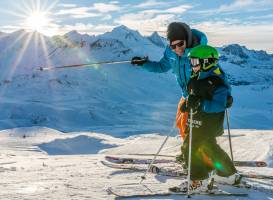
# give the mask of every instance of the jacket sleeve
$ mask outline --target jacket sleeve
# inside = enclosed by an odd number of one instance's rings
[[[155,61],[150,61],[146,62],[143,66],[143,68],[151,72],[162,73],[169,71],[171,68],[169,61],[169,57],[167,51],[168,51],[167,47],[164,53],[164,55],[161,59],[161,60],[157,62]]]
[[[210,100],[212,99],[214,91],[221,85],[224,85],[224,81],[222,78],[215,76],[211,76],[205,79],[195,80],[197,79],[191,79],[188,83],[188,89],[189,91],[192,90],[193,94],[200,97],[200,98]]]
[[[224,73],[221,73],[221,74],[217,76],[223,80],[223,82],[217,85],[213,92],[212,99],[210,100],[205,99],[203,103],[203,111],[208,113],[219,112],[223,112],[227,107],[227,102],[228,98],[227,98],[230,94],[231,93],[231,89],[230,85],[226,83],[226,77]]]
[[[195,35],[199,38],[201,46],[202,45],[206,45],[208,42],[206,35],[202,32],[201,32],[196,29],[192,29],[193,36],[194,35]]]

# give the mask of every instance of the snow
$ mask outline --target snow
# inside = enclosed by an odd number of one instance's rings
[[[100,161],[103,160],[105,155],[118,155],[125,156],[129,154],[142,153],[155,153],[165,138],[156,133],[131,136],[123,139],[104,134],[91,132],[77,132],[63,133],[56,130],[43,127],[28,127],[12,129],[2,130],[0,136],[0,171],[2,178],[0,181],[0,199],[7,199],[11,200],[16,199],[90,199],[114,199],[114,195],[109,195],[106,190],[110,186],[114,187],[123,184],[138,184],[142,173],[123,170],[112,169],[102,165]],[[236,160],[264,160],[270,163],[270,167],[262,168],[239,168],[240,170],[271,175],[273,174],[272,163],[273,131],[245,130],[235,130],[231,130],[234,154]],[[250,179],[251,184],[265,188],[265,192],[253,190],[237,189],[225,187],[227,191],[248,192],[248,197],[235,198],[238,199],[267,199],[269,200],[273,198],[273,181],[267,180],[260,180]],[[177,178],[158,176],[149,173],[144,183],[148,187],[160,189],[179,184],[181,180]],[[174,155],[178,154],[181,142],[179,138],[171,136],[160,154]],[[228,144],[227,133],[219,138],[219,142],[224,149],[228,152]],[[195,196],[191,199],[223,199],[222,197],[213,197]],[[177,195],[173,195],[166,198],[177,200],[183,198]],[[68,147],[73,147],[72,151],[68,151]],[[234,197],[225,197],[225,199],[234,199]],[[167,199],[155,197],[150,199]]]
[[[156,32],[149,37],[144,37],[137,31],[133,30],[121,25],[110,32],[96,36],[92,36],[72,31],[62,36],[46,37],[36,32],[27,33],[24,29],[9,34],[5,34],[0,37],[0,93],[1,105],[0,128],[4,129],[28,126],[43,126],[67,132],[76,131],[93,131],[104,132],[123,137],[141,133],[156,132],[163,134],[170,129],[175,117],[177,103],[182,94],[171,72],[160,74],[151,73],[130,64],[98,65],[82,68],[51,71],[38,71],[39,67],[50,67],[75,64],[109,61],[129,60],[134,56],[149,56],[149,60],[159,60],[163,54],[162,44],[166,45],[166,40],[161,38]],[[272,89],[273,81],[273,71],[272,67],[273,57],[265,52],[251,50],[237,44],[218,48],[221,54],[220,63],[227,74],[233,89],[234,104],[231,110],[231,128],[245,128],[273,130],[273,93]],[[255,123],[258,117],[260,123]]]
[[[0,172],[2,176],[0,183],[0,199],[114,199],[114,195],[108,195],[106,191],[107,187],[122,184],[138,183],[142,174],[108,168],[101,164],[105,155],[124,155],[138,153],[155,153],[167,134],[172,134],[161,154],[178,155],[181,143],[177,136],[177,130],[172,128],[180,95],[180,89],[171,72],[160,74],[151,73],[130,64],[106,65],[98,65],[82,68],[51,71],[39,71],[39,67],[47,67],[106,61],[130,60],[132,56],[148,56],[152,60],[160,60],[167,40],[155,33],[148,37],[144,37],[138,32],[121,25],[110,32],[96,36],[85,35],[72,31],[62,36],[46,37],[37,32],[28,32],[21,30],[8,34],[0,32],[0,107],[1,111],[0,122]],[[232,84],[234,104],[230,110],[231,128],[234,156],[236,160],[266,160],[270,166],[266,168],[241,168],[240,170],[272,175],[273,159],[273,57],[265,52],[251,50],[237,44],[218,48],[221,54],[220,63]],[[268,180],[262,181],[253,179],[249,181],[256,186],[265,188],[267,192],[248,190],[249,197],[235,199],[273,199],[273,182]],[[166,177],[162,177],[149,174],[146,184],[151,186],[155,184],[166,188],[171,185],[178,185],[182,180]],[[218,139],[224,149],[229,152],[227,134]],[[192,199],[218,199],[213,197],[196,197]],[[181,199],[177,196],[172,196],[167,199]]]

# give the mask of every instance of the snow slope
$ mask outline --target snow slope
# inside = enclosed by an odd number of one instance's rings
[[[105,154],[110,155],[124,155],[134,153],[155,153],[165,137],[157,134],[147,134],[129,137],[122,139],[103,134],[87,132],[81,132],[65,133],[52,129],[41,127],[34,127],[30,128],[19,128],[0,131],[0,173],[2,177],[0,180],[0,199],[7,199],[11,200],[20,199],[36,200],[37,199],[75,199],[79,200],[86,199],[114,199],[114,195],[108,195],[106,189],[110,186],[116,186],[122,184],[138,184],[142,173],[136,172],[117,170],[109,168],[100,163]],[[270,167],[262,168],[240,168],[240,170],[272,175],[273,173],[273,157],[272,153],[273,145],[273,131],[243,130],[232,130],[234,154],[236,160],[265,160],[270,163]],[[263,181],[252,179],[248,181],[253,185],[264,188],[265,191],[248,190],[225,187],[227,191],[247,192],[249,196],[235,199],[270,200],[273,198],[273,182],[268,180]],[[157,176],[149,174],[144,182],[148,187],[167,188],[179,184],[181,180],[169,177]],[[179,151],[180,139],[171,136],[161,154],[176,155]],[[228,143],[226,135],[219,138],[219,142],[228,152]],[[191,199],[223,199],[222,197],[213,197],[195,196]],[[167,198],[176,200],[184,198],[174,195]],[[80,139],[86,140],[81,147],[77,146]],[[68,152],[66,147],[69,147],[75,147]],[[92,153],[87,155],[82,154],[82,149],[87,153]],[[147,198],[149,199],[167,199],[165,198],[155,198]],[[234,199],[234,197],[226,198],[225,199]],[[100,154],[91,154],[98,152]]]
[[[155,33],[148,37],[144,37],[137,31],[131,30],[124,26],[120,26],[107,33],[97,36],[82,35],[74,30],[62,36],[45,37],[36,32],[30,33],[21,30],[8,34],[3,34],[0,38],[0,96],[1,104],[0,129],[30,126],[44,126],[67,132],[76,131],[93,131],[104,132],[123,137],[140,133],[157,132],[163,134],[171,129],[175,115],[176,105],[180,97],[180,90],[172,73],[157,74],[148,72],[138,67],[134,67],[129,64],[107,65],[96,66],[77,69],[70,69],[54,71],[38,71],[40,66],[58,66],[91,62],[128,60],[133,56],[141,56],[148,55],[151,60],[159,60],[163,53],[166,41]],[[219,48],[221,55],[221,64],[228,75],[230,81],[233,85],[234,105],[231,110],[231,128],[273,129],[273,81],[272,56],[262,51],[254,51],[238,45],[234,44]]]
[[[39,71],[40,66],[58,66],[91,62],[128,60],[135,55],[141,56],[148,55],[151,60],[159,60],[164,50],[167,41],[154,32],[150,37],[146,37],[122,25],[110,32],[97,36],[82,35],[73,30],[63,36],[45,37],[36,32],[30,33],[20,30],[10,34],[0,34],[0,97],[1,103],[0,130],[0,172],[2,176],[0,183],[0,199],[114,199],[114,195],[108,195],[106,191],[107,187],[122,184],[139,183],[141,173],[110,169],[101,164],[104,155],[125,155],[131,153],[155,153],[167,134],[171,132],[172,136],[161,153],[175,155],[179,153],[180,139],[175,137],[177,132],[171,128],[175,117],[177,103],[180,97],[180,91],[171,72],[160,74],[150,73],[138,67],[134,67],[128,64],[94,66],[85,68],[50,71]],[[226,72],[233,87],[234,105],[231,110],[231,129],[235,160],[266,160],[270,166],[266,168],[240,168],[240,170],[273,175],[273,81],[272,56],[262,51],[255,51],[235,44],[219,48],[221,55],[220,62]],[[250,184],[262,188],[266,191],[242,190],[249,193],[249,197],[236,199],[273,199],[273,182],[268,180],[263,181],[251,179]],[[165,188],[179,184],[181,180],[168,177],[149,175],[146,184],[151,187],[155,184]],[[229,151],[227,136],[225,135],[218,139],[225,150]],[[213,199],[210,197],[196,196],[192,199]],[[181,199],[177,196],[172,196],[167,199]],[[235,188],[224,188],[231,191]]]

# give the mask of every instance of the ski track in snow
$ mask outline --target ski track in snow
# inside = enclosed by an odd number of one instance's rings
[[[138,184],[143,173],[112,169],[102,165],[100,161],[103,160],[105,155],[123,155],[135,153],[155,153],[166,136],[154,134],[149,134],[134,136],[122,139],[103,134],[78,132],[65,134],[53,129],[38,127],[21,128],[6,130],[0,132],[0,173],[2,178],[0,180],[0,199],[18,200],[19,199],[38,200],[49,199],[73,199],[77,200],[86,199],[114,199],[114,195],[108,195],[106,190],[110,186],[114,187],[118,185],[125,184],[132,186],[131,184]],[[249,160],[256,159],[265,160],[272,163],[272,150],[273,136],[272,131],[246,130],[232,130],[235,160]],[[252,179],[250,183],[256,186],[267,188],[267,192],[252,190],[238,189],[227,187],[224,189],[231,191],[248,192],[249,197],[221,197],[193,196],[192,199],[261,199],[273,200],[273,181],[265,180],[256,180]],[[57,146],[64,148],[64,144],[70,146],[78,142],[79,136],[84,136],[85,139],[99,143],[98,145],[88,143],[83,143],[82,148],[89,149],[95,148],[95,150],[98,154],[75,155],[79,149],[75,149],[70,155],[58,155],[58,150],[54,156],[49,155],[38,147],[41,144],[51,144],[52,149],[55,151]],[[170,186],[174,186],[179,184],[181,180],[177,178],[158,176],[148,174],[144,184],[157,190],[166,190]],[[161,153],[163,154],[176,155],[179,150],[179,146],[180,142],[179,138],[171,137]],[[244,170],[273,175],[273,169],[268,167],[266,168],[240,168]],[[187,198],[176,195],[165,197],[146,198],[148,199],[180,199]],[[228,147],[226,134],[218,140],[224,148]],[[64,141],[61,145],[55,141]]]

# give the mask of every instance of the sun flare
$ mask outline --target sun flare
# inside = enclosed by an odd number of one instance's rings
[[[35,31],[42,32],[48,27],[50,22],[45,12],[41,12],[37,11],[32,13],[26,18],[26,25],[28,29]]]

